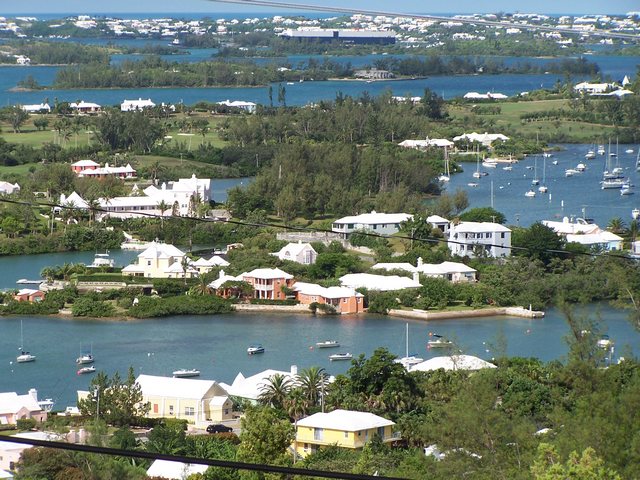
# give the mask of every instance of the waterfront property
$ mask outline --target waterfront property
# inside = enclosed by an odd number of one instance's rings
[[[314,264],[317,257],[317,253],[310,243],[303,243],[300,241],[297,243],[289,243],[277,252],[270,254],[277,257],[281,260],[287,260],[306,265]]]
[[[136,263],[127,266],[122,269],[122,275],[139,276],[149,278],[192,278],[198,274],[198,270],[189,264],[186,258],[186,254],[176,247],[169,244],[158,242],[152,242],[147,249],[138,255]]]
[[[39,422],[44,422],[47,418],[47,412],[38,402],[36,389],[30,389],[28,393],[24,395],[19,395],[15,392],[0,393],[0,424],[4,425],[11,424],[16,424],[17,420],[24,419],[34,419]]]
[[[415,267],[409,263],[377,263],[370,268],[377,270],[384,270],[388,271],[399,270],[408,272],[413,274],[417,272],[428,277],[441,278],[448,280],[455,283],[462,282],[472,282],[476,281],[476,270],[462,263],[445,261],[438,264],[425,264],[420,256]]]
[[[459,354],[460,355],[454,355],[435,357],[414,365],[409,368],[410,371],[421,371],[448,370],[479,370],[487,368],[496,368],[496,366],[475,356]]]
[[[45,296],[45,292],[36,289],[32,289],[24,288],[26,289],[21,289],[13,296],[14,300],[18,301],[37,302],[44,300]]]
[[[422,286],[419,280],[419,274],[415,271],[412,278],[393,275],[387,276],[364,273],[346,274],[339,278],[342,286],[356,289],[359,288],[365,288],[372,291],[391,291],[402,290],[408,288],[419,288]]]
[[[22,110],[26,112],[31,114],[38,113],[49,113],[51,112],[51,108],[49,104],[47,103],[43,103],[39,104],[32,104],[22,105]]]
[[[249,113],[255,113],[256,108],[257,104],[253,102],[243,101],[234,101],[226,100],[224,101],[218,102],[218,104],[233,108],[237,108],[245,111]]]
[[[486,147],[490,148],[494,142],[499,141],[503,142],[509,140],[509,137],[502,134],[490,134],[485,132],[484,134],[480,134],[473,132],[469,134],[465,133],[459,136],[454,137],[453,140],[455,142],[467,142],[472,143],[476,142]]]
[[[135,382],[140,385],[144,403],[150,403],[150,408],[147,418],[169,418],[184,419],[197,426],[204,426],[211,422],[218,422],[232,419],[232,403],[223,387],[215,381],[211,380],[190,379],[145,375],[139,375]]]
[[[451,227],[449,231],[448,240],[448,247],[453,255],[475,257],[482,255],[496,258],[510,256],[511,252],[511,230],[503,225],[491,222],[462,222]]]
[[[140,111],[148,108],[152,108],[157,105],[149,99],[143,100],[141,97],[137,100],[124,100],[121,104],[121,111],[125,112],[132,111]]]
[[[82,114],[88,114],[101,113],[102,109],[101,105],[94,103],[90,102],[86,102],[83,100],[79,102],[73,102],[69,104],[69,107],[75,112]]]
[[[254,291],[253,296],[258,299],[279,300],[285,300],[286,296],[282,289],[284,287],[291,287],[293,283],[293,276],[277,268],[260,268],[241,274],[242,281],[249,283],[253,287]]]
[[[292,287],[296,292],[296,298],[301,304],[308,305],[313,303],[330,305],[335,308],[336,312],[343,314],[354,314],[361,313],[364,308],[364,296],[352,288],[332,286],[333,287],[323,287],[317,284],[301,282],[296,282]]]
[[[376,434],[383,443],[389,443],[401,439],[393,430],[395,423],[382,417],[370,413],[338,409],[328,413],[319,412],[298,421],[294,447],[297,454],[305,456],[316,452],[319,447],[335,445],[341,448],[354,449],[362,449]]]
[[[331,231],[341,234],[343,238],[347,238],[349,234],[359,230],[382,235],[393,235],[399,231],[401,223],[413,218],[412,215],[404,213],[380,213],[373,211],[373,212],[359,215],[343,217],[333,222]]]
[[[592,248],[608,251],[622,250],[623,246],[623,238],[613,233],[601,228],[596,223],[591,223],[582,218],[572,218],[564,217],[562,222],[550,221],[545,220],[540,223],[552,229],[569,243],[577,243]]]

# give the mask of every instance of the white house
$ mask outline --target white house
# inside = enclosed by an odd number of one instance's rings
[[[509,140],[509,137],[502,134],[490,134],[485,132],[484,134],[480,134],[473,132],[469,134],[463,134],[459,136],[454,137],[453,140],[455,142],[461,141],[476,142],[481,143],[484,147],[489,147],[496,141],[501,141],[503,142]]]
[[[496,368],[496,366],[477,357],[468,355],[452,355],[448,356],[434,357],[418,364],[414,365],[409,368],[410,371],[432,371],[441,369],[448,370],[478,370],[488,368]]]
[[[476,270],[462,263],[445,261],[438,264],[433,264],[423,263],[422,258],[418,257],[416,267],[409,263],[378,263],[372,266],[372,269],[389,271],[400,270],[408,272],[413,274],[417,273],[422,274],[428,277],[441,278],[448,280],[455,283],[462,282],[472,282],[476,281]]]
[[[623,246],[623,238],[611,232],[604,230],[596,233],[584,234],[566,234],[566,241],[570,243],[578,243],[585,246],[597,248],[606,251],[613,251],[622,250]]]
[[[83,101],[70,103],[69,106],[71,109],[79,113],[99,113],[102,109],[101,105],[94,103],[90,102],[86,102],[82,100]]]
[[[583,93],[593,94],[604,93],[616,87],[616,85],[611,83],[596,83],[582,82],[577,84],[573,87],[576,92]]]
[[[464,99],[481,100],[507,99],[509,97],[501,93],[496,93],[488,92],[484,94],[481,94],[477,92],[467,92],[463,97]]]
[[[475,257],[479,249],[487,256],[496,258],[510,256],[511,252],[511,230],[500,224],[489,222],[462,222],[457,225],[451,226],[448,236],[448,245],[449,249],[453,255]]]
[[[302,243],[301,241],[297,243],[290,243],[284,246],[280,251],[270,254],[277,257],[281,260],[287,260],[306,265],[314,264],[317,257],[317,253],[310,243]]]
[[[438,215],[429,215],[426,220],[433,228],[437,228],[441,230],[445,234],[447,234],[449,230],[451,222],[447,219]]]
[[[22,105],[21,109],[28,113],[49,113],[51,112],[51,108],[48,103],[42,103],[40,104],[36,104]]]
[[[256,109],[256,103],[244,101],[233,101],[227,100],[225,101],[218,102],[219,105],[224,105],[228,107],[238,108],[246,111],[249,113],[254,113]]]
[[[428,138],[424,140],[404,140],[397,145],[407,148],[422,149],[426,149],[430,147],[446,148],[444,147],[450,148],[454,146],[454,142],[446,139],[430,139]]]
[[[16,193],[20,191],[20,187],[18,183],[12,184],[8,182],[4,181],[0,181],[0,194],[11,194]]]
[[[398,276],[394,275],[388,276],[363,273],[346,274],[339,279],[342,286],[355,289],[360,288],[365,288],[374,291],[392,291],[401,290],[409,288],[418,288],[422,286],[419,281],[417,271],[412,278]]]
[[[217,267],[225,267],[231,264],[221,257],[214,254],[210,259],[206,259],[202,257],[196,261],[191,263],[191,266],[197,269],[200,274],[206,273]]]
[[[149,99],[144,99],[140,98],[137,100],[124,100],[121,105],[121,111],[125,112],[130,111],[138,111],[143,110],[147,108],[151,108],[157,105]]]
[[[412,218],[412,215],[404,213],[380,213],[373,211],[373,212],[359,215],[343,217],[333,222],[332,227],[332,231],[336,233],[342,234],[344,238],[355,231],[362,230],[383,235],[392,235],[399,231],[401,223]]]
[[[554,230],[557,234],[562,236],[569,235],[575,235],[592,234],[600,232],[602,230],[597,224],[589,223],[582,218],[574,218],[564,217],[561,222],[545,220],[540,221],[542,224]]]

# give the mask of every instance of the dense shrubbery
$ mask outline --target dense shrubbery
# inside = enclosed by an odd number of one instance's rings
[[[73,316],[92,317],[113,317],[116,313],[114,306],[110,303],[93,299],[91,296],[81,296],[74,301],[72,308],[72,312]]]
[[[153,297],[144,297],[139,299],[139,303],[131,307],[128,312],[130,316],[138,318],[157,317],[186,314],[193,315],[200,315],[226,313],[232,311],[232,307],[230,302],[215,296],[188,296],[184,296],[163,298]]]

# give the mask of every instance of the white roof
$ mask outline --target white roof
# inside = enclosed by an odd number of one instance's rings
[[[310,243],[292,242],[281,248],[278,252],[273,253],[271,254],[277,256],[282,259],[294,258],[306,249],[309,249],[315,252],[315,250]]]
[[[138,255],[138,258],[143,258],[145,259],[154,258],[184,257],[186,254],[176,247],[170,244],[162,243],[154,241],[150,243],[148,248]]]
[[[496,93],[488,92],[484,94],[481,94],[477,92],[467,92],[462,98],[469,99],[505,99],[509,97],[501,93]]]
[[[140,386],[144,395],[149,396],[167,396],[180,398],[197,399],[203,399],[209,390],[217,384],[212,380],[192,379],[154,376],[141,374],[137,377],[136,381]]]
[[[389,271],[396,270],[403,270],[412,273],[416,271],[416,267],[411,264],[407,262],[401,263],[378,263],[372,266],[371,269],[376,269]]]
[[[574,242],[579,243],[585,245],[595,245],[599,244],[608,243],[622,242],[623,238],[611,232],[607,231],[598,232],[589,234],[567,234],[566,237],[567,242]]]
[[[363,297],[363,295],[357,292],[353,288],[332,286],[333,287],[323,287],[317,284],[302,282],[296,282],[292,288],[296,291],[303,294],[320,296],[326,298],[335,299],[355,297]]]
[[[22,295],[31,295],[40,291],[38,289],[34,289],[24,288],[25,289],[20,289],[17,293],[17,295],[21,296]]]
[[[249,272],[246,272],[240,275],[243,279],[246,278],[272,279],[278,279],[282,278],[287,279],[292,279],[293,276],[282,270],[278,268],[261,268],[259,269],[255,269]]]
[[[42,410],[35,399],[30,394],[23,395],[19,395],[15,392],[7,392],[5,393],[0,393],[0,414],[10,413],[14,414],[23,408],[25,408],[32,412],[38,411]]]
[[[387,426],[395,425],[395,423],[385,418],[366,412],[355,411],[338,409],[328,413],[319,412],[308,417],[302,419],[297,422],[297,426],[343,431],[353,432]]]
[[[70,103],[70,108],[75,108],[79,109],[86,108],[91,108],[96,109],[102,107],[98,104],[89,102],[86,102],[83,100],[78,103],[72,102],[74,103]]]
[[[564,217],[563,222],[544,220],[540,223],[554,230],[557,234],[564,235],[591,234],[602,231],[598,225],[586,223],[583,219],[578,219],[572,223],[568,217]]]
[[[99,163],[96,163],[95,161],[88,159],[84,159],[71,164],[72,167],[99,167]]]
[[[193,464],[164,460],[155,460],[146,472],[149,477],[159,477],[174,480],[181,480],[190,476],[193,474],[204,474],[208,467],[208,465]]]
[[[369,290],[382,291],[388,291],[401,290],[407,288],[418,288],[422,285],[411,278],[392,275],[393,276],[387,276],[362,273],[356,273],[354,274],[348,274],[340,277],[340,281],[343,286],[354,288],[365,288]]]
[[[451,222],[447,219],[438,215],[431,215],[427,217],[426,221],[429,223],[435,224],[440,223],[449,223]]]
[[[451,234],[456,233],[464,232],[471,233],[482,233],[505,232],[512,232],[509,228],[497,223],[487,222],[462,222],[457,225],[451,226]]]
[[[439,264],[424,264],[416,269],[422,273],[429,274],[438,274],[461,273],[473,273],[478,271],[462,263],[445,261]]]
[[[454,146],[454,142],[447,139],[427,139],[423,140],[404,140],[397,145],[408,148],[424,148],[432,146],[439,147],[450,147]]]
[[[453,138],[454,141],[467,140],[473,142],[479,142],[485,144],[489,144],[496,140],[500,140],[505,141],[510,138],[502,134],[490,134],[485,132],[484,134],[480,134],[473,132],[469,134],[464,134],[457,136]]]
[[[486,368],[496,368],[496,366],[477,357],[468,355],[454,355],[448,356],[435,357],[410,367],[409,371],[431,371],[440,369],[449,370],[478,370]]]
[[[245,101],[241,101],[237,100],[233,101],[228,100],[224,101],[218,102],[218,104],[222,104],[231,107],[245,108],[249,107],[249,108],[257,106],[256,105],[256,103]]]
[[[74,191],[67,197],[63,194],[60,195],[60,205],[64,206],[68,205],[77,208],[81,208],[85,209],[88,208],[88,203],[78,194]]]
[[[219,277],[208,285],[212,288],[217,289],[221,287],[225,283],[228,281],[243,281],[242,274],[236,277],[226,274],[223,269],[219,271]]]
[[[367,213],[354,216],[348,216],[334,221],[334,223],[349,224],[361,224],[365,225],[384,224],[391,224],[400,223],[412,218],[412,215],[404,213],[379,213],[372,211],[371,213]]]
[[[144,99],[139,98],[138,100],[128,100],[126,99],[122,102],[121,106],[127,107],[131,107],[135,108],[136,107],[140,108],[145,107],[151,107],[155,106],[155,102],[154,104],[149,97],[149,99]]]
[[[295,381],[296,376],[290,371],[281,371],[272,369],[268,369],[246,378],[242,373],[238,373],[236,377],[231,385],[221,383],[220,386],[226,390],[229,395],[248,399],[257,400],[262,392],[262,388],[268,384],[271,377],[277,374],[284,375],[288,380]]]

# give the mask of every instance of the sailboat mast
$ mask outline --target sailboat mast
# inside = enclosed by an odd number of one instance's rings
[[[409,356],[408,353],[409,339],[408,341],[409,325],[407,321],[406,326],[406,340],[405,338],[406,344],[406,352],[405,356],[407,357]]]

